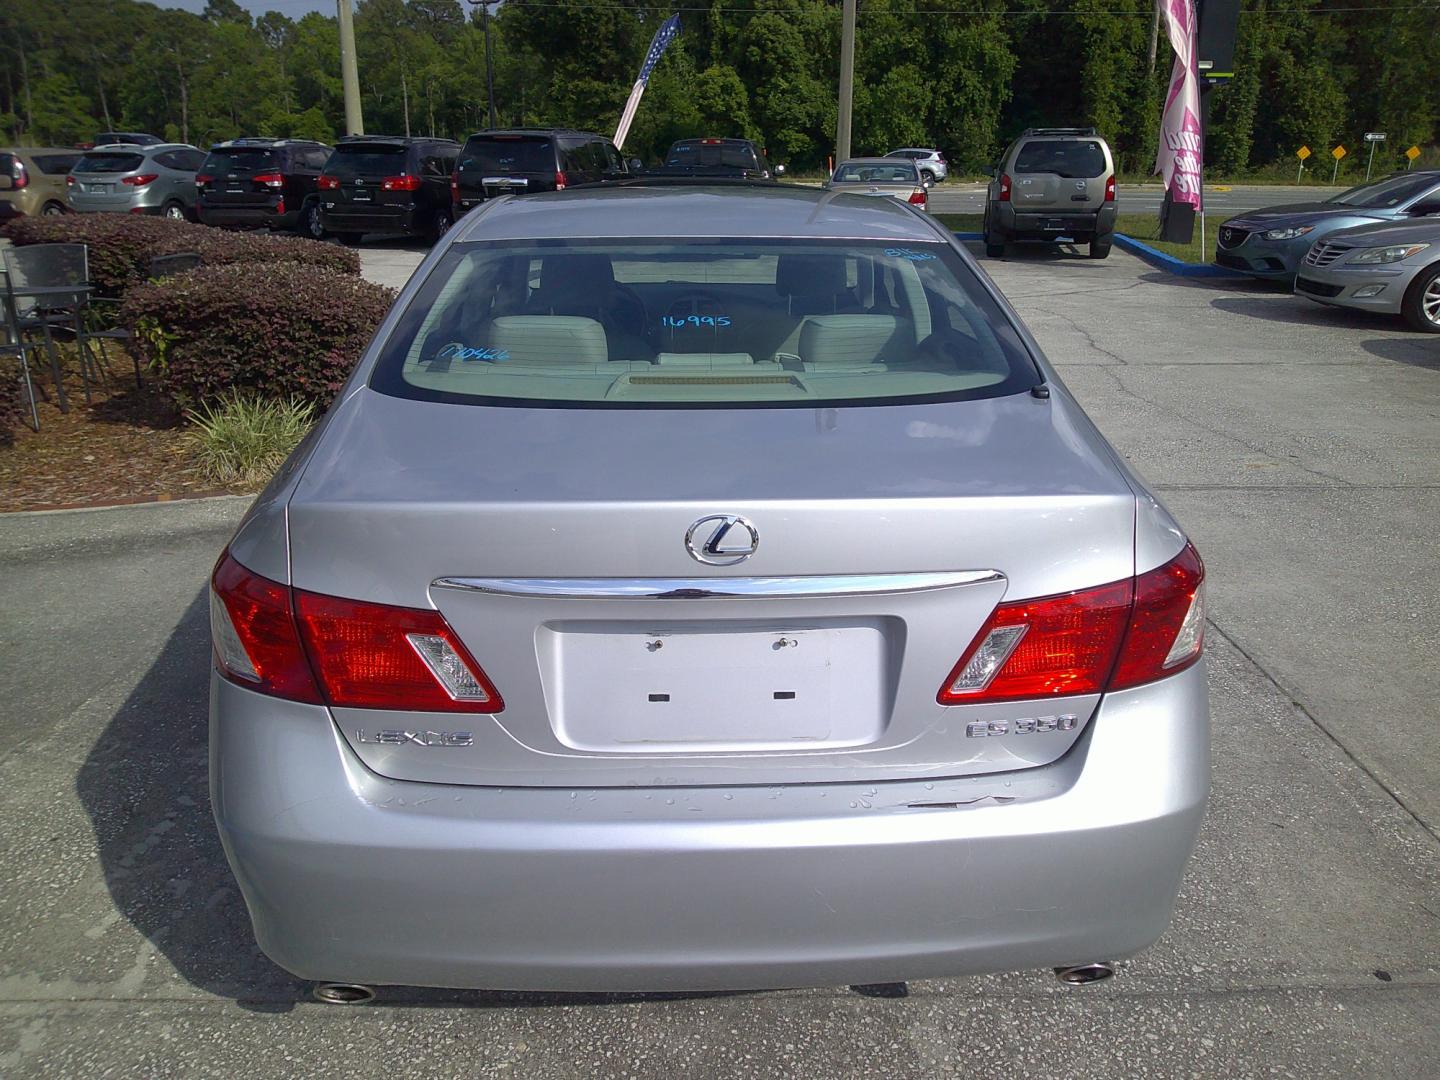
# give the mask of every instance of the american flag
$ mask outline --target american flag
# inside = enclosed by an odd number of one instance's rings
[[[648,85],[648,79],[665,50],[673,39],[680,31],[680,18],[678,13],[673,15],[662,24],[655,34],[637,80],[642,85]]]
[[[654,36],[617,128],[614,142],[617,149],[622,147],[649,78],[662,55],[670,43],[681,32],[679,13],[673,15],[662,24]]]

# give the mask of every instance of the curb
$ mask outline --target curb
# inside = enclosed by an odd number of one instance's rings
[[[1247,276],[1234,270],[1208,263],[1201,264],[1189,263],[1159,251],[1142,242],[1124,234],[1116,233],[1114,239],[1115,245],[1154,266],[1176,276],[1195,278],[1242,278]]]

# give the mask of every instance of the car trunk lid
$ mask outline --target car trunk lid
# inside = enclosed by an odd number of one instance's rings
[[[1045,402],[1026,395],[942,405],[838,409],[642,410],[625,416],[603,410],[495,408],[407,401],[363,390],[332,417],[289,507],[293,585],[309,592],[440,612],[504,698],[503,712],[482,715],[334,708],[341,733],[370,768],[397,779],[492,785],[744,784],[955,776],[1028,767],[1054,760],[1073,744],[1099,699],[1093,694],[1011,703],[941,706],[936,693],[1001,599],[1051,595],[1130,577],[1133,572],[1134,497],[1086,420],[1060,394]],[[759,535],[753,556],[732,562],[750,543],[751,527]]]

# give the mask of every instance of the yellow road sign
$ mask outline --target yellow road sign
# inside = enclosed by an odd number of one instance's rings
[[[1312,153],[1308,146],[1302,146],[1297,150],[1296,155],[1301,161],[1307,160]]]
[[[1412,146],[1405,152],[1405,156],[1412,161],[1420,156],[1421,152],[1418,146]]]
[[[1343,145],[1335,147],[1331,152],[1332,155],[1337,161],[1346,156],[1347,152]]]

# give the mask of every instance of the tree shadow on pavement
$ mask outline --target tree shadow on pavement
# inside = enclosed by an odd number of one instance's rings
[[[115,908],[194,986],[257,1012],[284,1012],[310,999],[311,986],[270,962],[256,945],[243,899],[230,871],[213,822],[208,786],[208,689],[210,654],[207,593],[204,589],[192,601],[156,659],[92,747],[78,773],[75,789],[93,825],[105,880]],[[621,994],[561,994],[389,987],[381,989],[377,1001],[382,1005],[500,1008],[623,1003],[723,996],[715,993]]]

